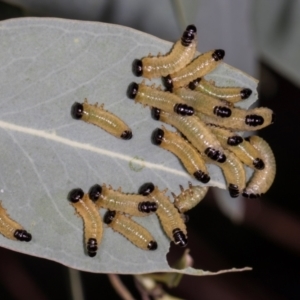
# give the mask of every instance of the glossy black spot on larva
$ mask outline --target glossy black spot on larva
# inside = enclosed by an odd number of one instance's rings
[[[72,105],[71,110],[71,116],[75,119],[80,119],[82,118],[84,109],[83,108],[83,104],[76,102]]]
[[[253,199],[258,198],[261,196],[258,194],[248,193],[247,191],[243,191],[242,195],[244,196],[242,197]]]
[[[190,88],[188,89],[194,90],[198,85],[201,80],[201,78],[198,78],[190,82],[188,86]]]
[[[148,245],[147,246],[148,249],[151,250],[156,250],[158,246],[156,241],[150,241]]]
[[[186,235],[178,228],[177,228],[173,230],[173,236],[175,244],[181,247],[186,247],[188,243],[188,241]]]
[[[226,160],[226,155],[217,150],[210,147],[208,147],[204,152],[207,156],[213,160],[218,161],[216,162],[224,163]]]
[[[75,203],[82,199],[84,195],[84,193],[82,189],[78,188],[76,189],[74,189],[69,192],[68,196],[68,200],[73,203]]]
[[[222,49],[218,49],[214,51],[212,55],[213,59],[216,61],[222,60],[223,59],[225,55],[225,51]]]
[[[203,183],[208,183],[210,180],[210,176],[202,171],[200,170],[197,171],[193,173],[195,174],[193,174],[195,178]]]
[[[181,38],[181,44],[186,47],[190,45],[191,43],[195,38],[195,34],[197,31],[196,27],[193,25],[189,25],[184,32]]]
[[[249,137],[245,137],[244,140],[248,142],[250,142],[250,135]]]
[[[112,211],[108,210],[105,214],[103,220],[104,223],[106,224],[110,224],[113,220],[116,214],[116,211]]]
[[[159,120],[160,118],[160,114],[161,110],[157,108],[153,107],[151,110],[151,115],[154,120]]]
[[[98,200],[102,192],[102,187],[98,184],[96,184],[90,188],[89,193],[89,198],[94,202]]]
[[[230,196],[234,198],[235,198],[239,196],[239,190],[238,186],[233,184],[229,184],[228,188]]]
[[[128,140],[132,138],[132,136],[133,136],[131,131],[130,130],[126,130],[121,134],[121,138],[125,140]]]
[[[246,115],[245,120],[245,124],[250,125],[248,126],[253,126],[253,127],[261,125],[264,123],[264,118],[262,116],[256,115]]]
[[[143,64],[141,60],[137,59],[135,59],[132,64],[132,71],[134,75],[139,77],[143,75]]]
[[[241,99],[244,100],[249,98],[252,93],[252,90],[248,88],[244,88],[246,89],[241,90],[240,95],[241,95]]]
[[[262,159],[258,158],[256,158],[253,162],[254,167],[259,170],[263,170],[265,167],[265,165]]]
[[[227,139],[227,144],[231,146],[235,146],[238,145],[243,142],[243,138],[242,137],[237,135],[238,136],[232,136]]]
[[[217,106],[215,106],[213,112],[216,115],[223,118],[227,118],[231,116],[231,109],[227,107]]]
[[[153,192],[154,188],[155,188],[153,183],[149,182],[144,184],[139,188],[139,189],[138,193],[142,195],[146,196]]]
[[[274,112],[272,115],[271,124],[273,124],[275,122],[276,118],[276,116]]]
[[[156,211],[158,207],[157,208],[157,203],[152,201],[153,202],[149,201],[144,201],[146,202],[142,202],[138,204],[138,210],[145,213],[156,212]]]
[[[96,253],[98,249],[97,243],[96,239],[92,238],[91,237],[88,241],[87,246],[87,251],[89,256],[92,257],[96,256]]]
[[[151,137],[152,143],[156,145],[160,145],[164,136],[164,131],[162,129],[158,128],[154,130]]]
[[[127,94],[128,98],[132,99],[136,99],[135,98],[138,92],[138,88],[139,88],[138,84],[134,82],[130,83],[132,84],[129,84],[127,91]]]
[[[31,241],[32,237],[32,235],[25,230],[21,229],[17,229],[16,231],[15,229],[14,236],[15,238],[20,241],[24,241],[28,242]]]
[[[186,31],[196,34],[194,33],[197,33],[197,29],[195,25],[193,24],[189,25],[188,25],[186,29]]]
[[[170,75],[166,75],[168,76],[162,77],[162,79],[163,83],[167,90],[168,91],[172,92],[173,88],[173,84],[172,79]]]
[[[186,115],[190,116],[194,114],[194,110],[193,107],[189,106],[185,104],[179,103],[174,106],[174,112],[181,115],[186,116]]]

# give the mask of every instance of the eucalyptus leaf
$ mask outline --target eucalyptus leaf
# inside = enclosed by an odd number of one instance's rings
[[[116,189],[121,186],[124,192],[135,193],[141,184],[151,181],[161,189],[167,188],[174,193],[179,193],[179,184],[186,186],[188,181],[199,184],[188,175],[176,157],[170,153],[151,144],[149,135],[161,124],[151,118],[149,108],[145,108],[126,97],[127,86],[133,81],[140,82],[132,73],[131,66],[133,60],[152,53],[167,53],[172,44],[129,28],[102,23],[40,18],[23,18],[0,22],[1,49],[0,54],[0,106],[0,139],[1,143],[0,158],[2,168],[0,186],[2,203],[12,217],[32,233],[33,239],[28,243],[12,241],[0,236],[0,246],[17,251],[56,261],[76,269],[100,273],[118,273],[135,274],[174,271],[194,275],[208,275],[212,273],[190,268],[179,270],[170,268],[165,258],[169,248],[169,241],[162,231],[155,215],[135,219],[152,233],[159,245],[157,251],[142,251],[109,228],[105,228],[104,236],[96,257],[90,258],[84,252],[82,220],[74,214],[74,208],[68,203],[67,194],[71,189],[79,187],[86,191],[95,183],[109,183]],[[85,97],[91,103],[104,103],[106,109],[117,115],[129,125],[133,132],[133,139],[125,141],[114,137],[95,126],[73,119],[70,114],[70,108],[75,101],[82,103]],[[256,90],[257,81],[224,63],[208,76],[221,85],[240,85]],[[210,165],[211,185],[224,188],[224,179],[219,169]],[[247,108],[258,98],[255,91],[252,96],[240,105]],[[158,79],[151,83],[161,83]]]

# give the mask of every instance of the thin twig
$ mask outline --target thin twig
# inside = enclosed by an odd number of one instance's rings
[[[69,280],[72,297],[73,300],[83,300],[84,298],[83,292],[82,283],[79,271],[71,268],[68,268],[69,274]]]
[[[122,298],[122,299],[127,300],[135,300],[129,291],[125,286],[120,279],[120,277],[116,274],[108,274],[108,277],[112,285],[116,291]]]

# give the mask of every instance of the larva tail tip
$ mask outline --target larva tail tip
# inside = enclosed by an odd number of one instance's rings
[[[156,241],[150,241],[148,245],[147,246],[148,249],[151,250],[156,250],[158,246]]]
[[[170,75],[166,75],[168,76],[162,77],[162,79],[163,83],[167,90],[168,91],[172,92],[173,86],[173,84],[172,79]]]
[[[202,171],[200,170],[197,171],[193,173],[195,174],[193,174],[195,178],[203,183],[208,183],[210,180],[210,176]]]
[[[153,192],[154,188],[155,188],[153,183],[149,182],[144,184],[139,188],[139,189],[138,193],[142,195],[146,196]]]
[[[130,140],[132,137],[133,136],[131,131],[130,130],[126,130],[121,134],[121,138],[125,140]]]
[[[68,197],[67,197],[70,202],[75,203],[82,199],[84,195],[84,193],[82,189],[81,188],[78,188],[71,190],[68,195]]]
[[[141,60],[137,59],[135,59],[132,64],[132,71],[134,75],[139,77],[143,75],[143,65]]]
[[[116,214],[116,211],[112,211],[108,210],[105,214],[103,218],[103,222],[106,224],[110,224],[113,220]]]
[[[154,130],[151,137],[151,140],[154,145],[160,145],[162,142],[162,140],[164,136],[164,131],[162,129],[158,128]]]
[[[84,109],[83,108],[83,104],[76,102],[72,105],[71,110],[71,116],[75,119],[81,119],[83,114]]]
[[[222,49],[218,49],[214,51],[212,55],[213,59],[216,61],[222,60],[223,59],[225,55],[225,51]]]
[[[136,96],[138,92],[138,88],[139,88],[138,84],[134,82],[133,82],[128,86],[127,93],[127,97],[131,99],[135,99]]]
[[[262,159],[258,158],[256,158],[253,162],[254,167],[258,170],[263,170],[265,167],[264,161]]]
[[[242,89],[240,93],[242,101],[243,100],[248,99],[252,93],[252,90],[248,88],[244,88],[246,89]]]
[[[229,184],[228,187],[229,193],[232,198],[234,198],[238,197],[240,193],[239,190],[238,186],[233,184]]]
[[[94,202],[96,202],[99,198],[102,192],[102,187],[98,184],[96,184],[92,186],[89,191],[89,198]]]
[[[160,118],[160,112],[161,110],[157,108],[153,107],[151,110],[151,115],[154,120],[159,120]]]

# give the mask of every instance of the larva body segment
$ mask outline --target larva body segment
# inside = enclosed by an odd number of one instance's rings
[[[208,125],[209,127],[220,142],[223,148],[232,151],[243,163],[252,168],[260,170],[264,169],[264,163],[258,150],[240,136],[227,129],[218,127],[214,125]],[[240,141],[237,143],[235,142]]]
[[[200,112],[196,112],[196,114],[201,120],[207,124],[215,124],[232,130],[239,131],[253,131],[261,129],[274,123],[275,116],[272,110],[268,108],[264,107],[260,107],[252,109],[247,110],[239,108],[233,107],[231,109],[231,116],[228,118],[219,118],[206,115]]]
[[[151,183],[151,189],[149,189],[149,184],[147,183],[140,187],[139,193],[144,195],[153,201],[157,203],[158,207],[156,213],[167,236],[177,245],[183,247],[187,246],[187,232],[186,227],[182,218],[180,214],[175,207],[171,202],[168,196],[166,196],[165,191],[161,191]]]
[[[157,250],[157,243],[154,239],[150,232],[142,226],[134,221],[130,218],[119,212],[113,211],[108,210],[104,217],[104,222],[115,231],[121,234],[133,244],[139,248],[145,250]]]
[[[84,103],[75,102],[72,106],[71,110],[71,114],[74,119],[80,119],[88,123],[90,123],[99,127],[118,138],[121,138],[125,140],[128,140],[132,138],[132,131],[125,122],[115,115],[108,111],[103,108],[103,104],[99,106],[97,103],[93,105],[89,104],[85,98]]]
[[[126,213],[133,216],[143,217],[155,212],[156,212],[157,208],[157,204],[153,201],[149,201],[149,199],[141,195],[135,194],[128,194],[122,193],[121,189],[113,190],[111,186],[107,186],[104,184],[101,186],[97,184],[90,188],[89,195],[92,200],[96,204],[97,208],[105,208],[114,211],[118,211]]]
[[[0,200],[0,233],[7,238],[13,240],[25,241],[27,242],[31,241],[32,237],[32,235],[25,230],[22,226],[11,218],[4,207],[3,208],[2,203]]]
[[[216,162],[205,157],[204,158],[207,163],[211,163],[216,165],[220,167],[221,168],[225,178],[230,195],[232,198],[238,197],[245,187],[246,185],[246,176],[244,167],[242,163],[237,156],[233,153],[227,150],[223,150],[227,158],[225,163],[219,164],[221,163]]]
[[[182,99],[183,99],[186,104],[193,107],[195,111],[199,111],[206,115],[215,116],[223,118],[227,118],[231,116],[231,109],[226,102],[221,100],[202,93],[196,91],[192,91],[186,88],[182,87],[183,88],[177,88],[172,91],[177,95]]]
[[[185,190],[184,189],[180,184],[180,187],[181,193],[178,195],[173,194],[174,200],[174,204],[180,213],[184,213],[189,210],[193,208],[204,198],[208,191],[209,187],[205,186],[206,187],[198,186],[193,186],[190,181],[189,183],[189,187]]]
[[[276,163],[274,155],[272,150],[266,141],[260,137],[256,136],[250,136],[249,139],[250,144],[254,147],[259,151],[261,156],[265,163],[265,168],[262,170],[256,170],[247,185],[243,192],[243,196],[249,198],[256,198],[267,192],[271,186],[274,180],[276,172]]]
[[[182,87],[188,85],[192,81],[207,74],[216,68],[223,59],[225,55],[225,51],[221,49],[213,50],[202,54],[197,57],[190,63],[186,67],[163,78],[164,84],[168,90],[172,90],[174,88]]]
[[[173,126],[179,130],[191,143],[198,151],[205,154],[212,159],[221,163],[226,162],[226,155],[222,152],[224,151],[216,137],[212,133],[208,127],[198,118],[194,116],[185,117],[159,110],[160,109],[152,108],[152,114],[153,118],[169,124]]]
[[[84,233],[86,249],[89,256],[92,257],[96,256],[98,248],[101,242],[103,234],[103,226],[101,217],[95,205],[88,195],[83,193],[82,189],[74,189],[69,192],[68,198],[71,204],[75,209],[77,213],[82,219],[84,223]]]
[[[131,99],[135,99],[135,101],[140,103],[145,106],[156,107],[165,111],[172,112],[185,116],[186,115],[193,115],[194,109],[184,103],[179,97],[172,93],[156,89],[152,86],[148,86],[143,83],[138,84],[133,81],[129,86],[127,90],[127,96]]]
[[[158,128],[152,132],[152,140],[153,144],[157,145],[164,149],[173,153],[179,158],[190,175],[194,176],[198,180],[204,183],[208,183],[210,179],[207,170],[206,166],[203,159],[199,153],[188,141],[183,138],[178,134],[174,132],[169,131],[162,125],[162,129]]]
[[[195,25],[189,25],[184,32],[181,39],[176,42],[173,47],[170,53],[163,56],[150,57],[146,57],[140,60],[135,60],[133,63],[133,73],[137,76],[142,76],[149,79],[155,78],[168,75],[177,71],[185,67],[193,58],[195,54],[197,45],[196,33],[197,31]]]
[[[234,87],[224,87],[216,86],[214,82],[211,80],[206,80],[204,77],[196,79],[195,80],[189,83],[189,88],[196,91],[209,95],[216,98],[225,100],[231,103],[235,103],[249,98],[252,93],[252,90],[248,88]]]

